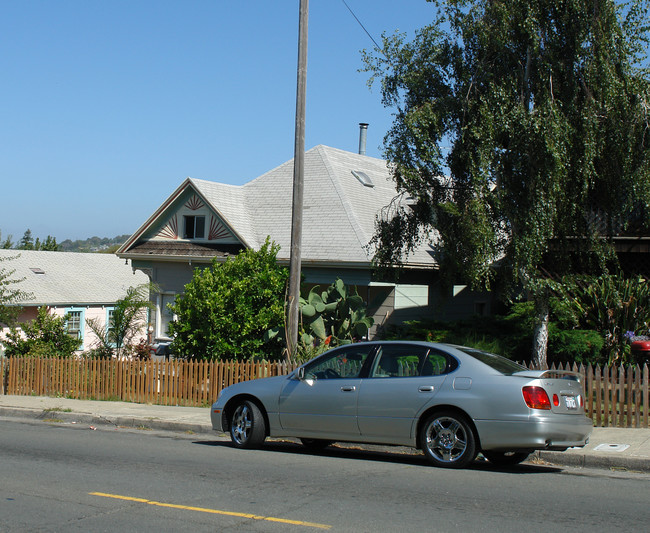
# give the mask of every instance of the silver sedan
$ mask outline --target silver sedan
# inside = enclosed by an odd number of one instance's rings
[[[436,466],[461,468],[473,461],[479,452],[496,465],[512,465],[521,462],[534,450],[562,450],[586,445],[592,430],[592,423],[584,412],[584,392],[577,373],[529,370],[501,356],[466,347],[423,342],[380,341],[353,344],[331,349],[288,375],[238,383],[223,390],[211,408],[212,427],[217,431],[229,433],[236,448],[255,448],[261,446],[266,437],[297,437],[306,446],[317,448],[339,441],[411,446],[422,450],[429,461]]]

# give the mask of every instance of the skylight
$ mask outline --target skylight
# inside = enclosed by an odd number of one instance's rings
[[[45,271],[44,270],[40,268],[36,268],[30,268],[30,270],[35,274],[40,275],[44,275],[45,273]]]
[[[352,170],[352,173],[358,181],[367,187],[374,187],[374,184],[371,179],[365,172]]]

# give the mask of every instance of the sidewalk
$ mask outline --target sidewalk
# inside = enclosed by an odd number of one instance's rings
[[[0,395],[0,417],[12,417],[69,423],[86,424],[90,427],[101,425],[132,428],[144,428],[158,430],[214,434],[211,426],[208,408],[166,406],[104,401],[88,401],[45,397]],[[539,459],[557,465],[645,472],[650,472],[650,429],[594,428],[589,444],[583,448],[557,452],[541,451],[534,453]]]

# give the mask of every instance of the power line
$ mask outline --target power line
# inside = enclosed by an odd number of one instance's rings
[[[378,44],[360,20],[349,6],[345,0],[342,0],[343,3],[358,23],[367,35],[372,41],[374,44],[376,49],[384,55],[385,55],[383,50]]]

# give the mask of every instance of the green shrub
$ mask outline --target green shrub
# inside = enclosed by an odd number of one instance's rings
[[[437,321],[410,321],[398,326],[389,326],[381,336],[386,339],[397,340],[423,340],[433,342],[438,342],[468,346],[499,354],[512,359],[521,361],[529,359],[532,343],[532,335],[533,321],[531,317],[532,307],[527,304],[515,304],[508,315],[502,316],[478,316],[463,320],[451,322]]]
[[[95,359],[99,360],[108,359],[112,359],[114,354],[112,349],[101,344],[98,345],[87,350],[81,356],[86,359]]]
[[[422,340],[467,346],[502,355],[516,361],[525,362],[530,360],[531,356],[535,319],[533,302],[519,302],[512,305],[507,314],[487,317],[478,317],[454,322],[428,321],[412,321],[399,326],[392,326],[387,329],[383,338],[397,340]],[[561,300],[553,300],[551,304],[552,317],[556,319],[550,323],[549,328],[548,363],[568,362],[591,363],[602,362],[601,353],[604,342],[602,335],[593,330],[569,329],[572,323]]]
[[[623,364],[636,362],[628,341],[629,335],[647,335],[650,321],[650,285],[640,277],[626,279],[622,277],[606,274],[596,278],[582,278],[566,280],[569,304],[576,320],[582,328],[598,331],[603,339],[603,344],[598,362]]]
[[[49,314],[46,307],[40,307],[36,319],[28,323],[22,324],[20,328],[13,327],[7,335],[6,342],[6,357],[71,357],[79,347],[80,340],[72,337],[67,333],[66,322],[66,317],[60,317]]]
[[[279,248],[268,239],[259,251],[247,250],[221,264],[215,260],[209,268],[195,270],[193,278],[186,286],[184,294],[178,296],[170,308],[177,318],[170,324],[169,331],[173,337],[172,352],[181,357],[200,359],[249,359],[256,358],[273,360],[281,358],[284,346],[279,339],[264,340],[265,331],[284,325],[284,298],[288,272],[286,268],[278,266],[276,259]]]
[[[604,344],[604,340],[601,334],[593,330],[562,330],[551,324],[549,331],[548,358],[549,362],[565,362],[590,364],[600,364],[608,362],[603,360],[602,351]]]

